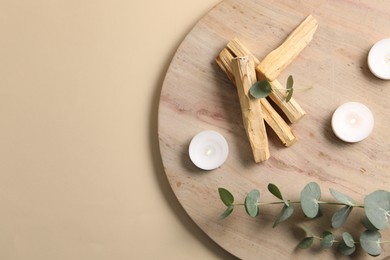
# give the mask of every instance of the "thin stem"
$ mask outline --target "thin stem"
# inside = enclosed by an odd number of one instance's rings
[[[294,87],[293,89],[296,90],[308,90],[314,88],[312,87],[304,87],[300,88]],[[287,92],[291,90],[291,89],[283,88],[274,88],[273,86],[272,90],[278,90],[285,91]]]
[[[284,204],[284,202],[283,201],[279,201],[277,202],[268,202],[260,203],[260,201],[257,205],[261,206],[262,205],[271,205]]]
[[[323,240],[325,238],[317,236],[313,234],[312,233],[312,237],[319,240]],[[336,243],[340,243],[343,241],[339,241],[335,239],[331,242]]]
[[[260,203],[260,202],[256,205],[272,205],[281,204],[285,204],[285,202],[283,201],[278,201],[274,202],[268,202]],[[288,203],[296,204],[300,204],[302,202],[298,201],[288,201]]]
[[[331,202],[321,201],[317,201],[319,205],[320,204],[336,205],[343,206],[348,206],[353,207],[364,208],[364,205],[348,205],[343,203],[337,202]],[[285,202],[283,201],[275,201],[273,202],[261,202],[257,203],[258,206],[265,205],[274,205],[285,204]],[[288,203],[295,204],[301,204],[301,202],[299,201],[288,201]],[[234,206],[243,206],[246,204],[244,203],[235,203]]]
[[[330,202],[322,201],[318,201],[319,204],[323,204],[334,205],[346,206],[355,207],[364,208],[364,205],[349,205],[344,203],[336,202]]]
[[[341,205],[345,206],[347,204],[336,202],[328,202],[322,201],[318,201],[317,200],[318,204],[322,204],[337,205]]]

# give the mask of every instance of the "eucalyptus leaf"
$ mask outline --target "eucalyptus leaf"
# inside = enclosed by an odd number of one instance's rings
[[[268,188],[269,192],[279,199],[284,201],[285,205],[287,206],[289,205],[288,201],[284,199],[278,187],[275,185],[271,183],[268,186]]]
[[[229,205],[231,206],[228,206],[224,212],[219,216],[219,219],[223,219],[230,215],[232,212],[234,208],[234,205]]]
[[[321,247],[324,248],[328,248],[332,247],[332,246],[334,242],[335,237],[334,236],[330,231],[325,231],[324,233],[323,231],[323,236],[321,240]]]
[[[365,214],[361,219],[361,222],[364,227],[368,230],[374,231],[378,230],[370,221]]]
[[[351,255],[355,252],[356,248],[356,247],[354,244],[353,247],[349,247],[344,243],[340,243],[338,247],[338,251],[342,254],[346,256],[350,256]]]
[[[377,231],[372,231],[366,230],[366,231],[362,233],[360,239],[360,243],[362,247],[369,255],[373,256],[377,256],[381,254],[381,246],[380,248],[381,234]]]
[[[293,90],[294,81],[292,75],[289,75],[289,76],[287,80],[286,87],[287,91],[286,102],[289,102],[291,99],[293,94],[294,88]]]
[[[282,200],[283,200],[282,194],[281,193],[278,187],[274,184],[270,183],[269,185],[268,183],[268,188],[269,192],[279,199]]]
[[[273,226],[274,227],[288,219],[293,214],[294,210],[294,208],[292,204],[288,204],[290,205],[284,205]]]
[[[294,89],[292,88],[288,90],[287,91],[286,102],[289,102],[291,99],[293,95]]]
[[[347,232],[343,232],[342,235],[343,240],[346,246],[351,248],[355,246],[355,242],[351,234]]]
[[[312,236],[310,237],[306,237],[298,244],[298,248],[302,249],[306,249],[310,248],[313,243],[314,239],[314,237]]]
[[[257,216],[259,212],[259,208],[258,203],[260,198],[260,194],[259,190],[255,189],[254,189],[248,193],[245,200],[245,207],[246,211],[249,216],[253,217]]]
[[[220,198],[225,205],[227,206],[231,206],[234,202],[234,198],[233,196],[227,189],[223,188],[218,188],[218,190]]]
[[[286,87],[288,90],[293,88],[294,80],[293,81],[293,76],[291,75],[290,74],[287,80]]]
[[[259,81],[253,84],[249,91],[252,97],[253,96],[255,98],[264,98],[268,96],[272,91],[272,88],[270,84],[267,80],[261,80],[263,81]]]
[[[311,182],[305,186],[301,193],[300,200],[302,209],[305,215],[310,218],[313,218],[317,216],[319,211],[319,200],[321,196],[321,192],[320,188],[318,184],[314,182]]]
[[[390,215],[390,192],[382,190],[378,190],[366,196],[364,202],[365,213],[370,222],[378,229],[383,229],[387,228],[388,224],[388,219]]]
[[[345,206],[341,208],[335,213],[334,214],[331,221],[332,223],[332,227],[334,228],[338,228],[342,226],[345,222],[352,210],[352,207],[350,206]]]
[[[353,199],[346,195],[331,188],[329,189],[332,196],[338,201],[346,205],[352,206],[356,205],[355,201]]]

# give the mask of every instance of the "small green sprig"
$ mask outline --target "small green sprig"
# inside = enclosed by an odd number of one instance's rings
[[[272,88],[270,82],[267,80],[262,80],[253,84],[249,91],[252,97],[257,98],[264,98],[268,96],[276,88]],[[289,76],[286,83],[286,88],[284,89],[276,89],[279,90],[286,91],[286,100],[284,101],[288,102],[290,101],[293,95],[294,91],[294,82],[293,77],[294,76],[290,75]]]
[[[221,201],[228,207],[220,216],[220,220],[228,217],[233,211],[236,206],[244,206],[246,211],[249,216],[254,217],[258,216],[262,207],[266,205],[282,205],[282,208],[273,225],[274,227],[290,218],[294,212],[294,205],[299,203],[305,216],[312,219],[321,215],[320,206],[323,204],[342,206],[332,215],[331,226],[334,228],[340,228],[346,221],[351,212],[355,208],[360,208],[365,210],[361,221],[366,230],[361,235],[359,241],[355,241],[352,236],[348,232],[344,232],[341,240],[336,240],[335,236],[329,231],[323,232],[322,236],[316,236],[311,234],[306,237],[299,243],[298,248],[305,249],[311,247],[315,239],[320,240],[320,244],[322,248],[329,248],[338,243],[338,249],[341,254],[350,255],[356,250],[356,244],[360,244],[361,246],[369,255],[376,256],[381,253],[381,245],[390,241],[382,241],[380,232],[378,231],[388,227],[388,219],[390,216],[390,192],[383,190],[378,190],[371,193],[365,197],[363,205],[357,204],[351,197],[333,189],[329,189],[330,193],[336,201],[328,202],[320,200],[321,196],[321,189],[317,183],[311,182],[305,186],[301,192],[299,201],[293,201],[285,198],[278,187],[272,183],[268,185],[268,191],[278,199],[278,201],[266,202],[260,202],[260,191],[256,189],[251,190],[246,196],[244,203],[235,203],[233,194],[225,188],[218,188]]]
[[[380,256],[382,249],[380,244],[385,244],[390,243],[390,241],[386,241],[382,240],[381,233],[376,230],[365,230],[360,236],[359,240],[355,242],[355,240],[351,234],[347,232],[343,232],[341,239],[337,239],[332,232],[328,231],[323,232],[322,236],[317,236],[313,234],[310,235],[301,240],[302,241],[298,244],[298,248],[303,249],[307,249],[311,247],[315,239],[319,240],[321,248],[325,249],[330,248],[334,245],[338,244],[337,248],[340,253],[347,256],[352,255],[356,250],[356,245],[360,244],[364,251],[366,251],[369,255],[374,256]]]

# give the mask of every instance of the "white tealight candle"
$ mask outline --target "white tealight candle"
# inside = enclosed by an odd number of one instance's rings
[[[195,165],[200,168],[206,170],[211,170],[217,168],[223,164],[227,158],[228,154],[228,145],[226,139],[222,135],[215,131],[210,130],[206,130],[199,133],[192,139],[189,148],[189,154],[190,158]]]
[[[368,65],[372,73],[379,78],[386,80],[390,80],[390,38],[388,38],[379,41],[373,45],[373,46],[369,52],[368,57]]]
[[[334,113],[332,117],[332,128],[336,136],[342,140],[351,143],[360,141],[364,139],[369,136],[373,129],[374,123],[374,118],[370,110],[364,105],[360,103],[356,102],[347,102],[338,107]]]

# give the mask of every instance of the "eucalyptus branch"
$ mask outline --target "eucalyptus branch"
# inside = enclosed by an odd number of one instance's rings
[[[334,244],[338,244],[338,250],[341,254],[346,255],[350,255],[355,252],[356,248],[358,244],[371,256],[378,256],[381,252],[381,244],[385,244],[390,242],[390,241],[384,241],[381,239],[381,235],[378,231],[374,231],[366,230],[361,234],[360,238],[357,242],[350,233],[346,232],[342,232],[342,240],[337,240],[333,233],[329,231],[324,231],[322,237],[313,234],[302,239],[300,243],[298,244],[298,248],[302,249],[306,249],[311,247],[315,239],[319,240],[321,248],[325,249],[327,248],[331,248]]]
[[[286,87],[285,89],[275,88],[271,88],[271,83],[267,80],[262,80],[255,83],[253,85],[250,89],[250,94],[255,98],[264,98],[268,96],[273,90],[279,90],[286,91],[286,102],[289,102],[292,97],[294,90],[295,89],[306,90],[304,89],[309,89],[312,87],[300,88],[294,88],[294,81],[292,75],[290,75],[287,80]]]
[[[255,217],[260,213],[260,207],[271,205],[283,205],[282,209],[276,219],[274,223],[273,227],[285,221],[292,216],[294,209],[294,204],[299,204],[305,216],[309,218],[314,218],[320,215],[320,205],[326,204],[336,206],[341,206],[332,216],[331,224],[333,228],[339,228],[345,223],[353,208],[360,208],[365,210],[361,222],[366,229],[362,234],[359,241],[355,241],[351,235],[347,232],[343,232],[343,240],[336,240],[334,236],[330,231],[326,231],[320,236],[311,235],[304,238],[297,247],[304,249],[310,247],[315,239],[320,240],[321,247],[325,248],[329,248],[335,243],[339,243],[338,250],[345,255],[351,255],[355,250],[355,244],[360,244],[363,249],[369,254],[375,256],[380,254],[381,250],[380,244],[389,243],[389,241],[381,241],[381,237],[380,230],[388,227],[388,219],[390,215],[390,192],[382,190],[378,190],[366,196],[364,200],[364,204],[357,204],[351,197],[333,189],[328,190],[336,201],[320,201],[321,191],[319,186],[316,182],[311,182],[305,186],[301,192],[299,201],[295,200],[293,201],[285,199],[277,186],[273,184],[268,184],[268,191],[278,199],[278,201],[264,202],[260,202],[260,191],[256,189],[251,190],[247,195],[243,203],[234,203],[234,197],[231,192],[224,188],[218,188],[221,201],[228,207],[220,216],[221,219],[228,217],[233,211],[236,206],[244,206],[248,216]]]

